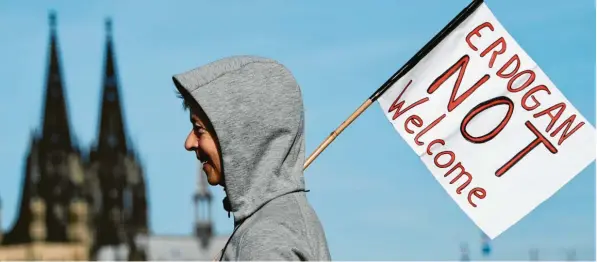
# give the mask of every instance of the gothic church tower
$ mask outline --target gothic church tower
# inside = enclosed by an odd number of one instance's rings
[[[76,241],[86,238],[86,225],[75,233],[70,227],[75,221],[87,221],[87,219],[79,216],[87,216],[83,211],[72,214],[72,204],[78,205],[80,211],[86,208],[87,191],[84,185],[85,178],[81,154],[78,146],[73,143],[68,114],[57,33],[55,13],[51,12],[49,18],[50,29],[49,52],[41,132],[32,132],[25,166],[25,170],[17,221],[5,235],[2,242],[5,245],[39,242],[63,243]]]
[[[135,236],[148,233],[148,216],[144,172],[139,160],[127,137],[116,65],[112,31],[112,22],[108,19],[106,23],[106,41],[102,93],[98,135],[90,153],[87,168],[89,175],[98,181],[100,193],[94,207],[98,213],[94,220],[96,227],[96,241],[91,255],[102,247],[128,245],[131,257],[140,257],[144,251],[138,250],[134,242]]]

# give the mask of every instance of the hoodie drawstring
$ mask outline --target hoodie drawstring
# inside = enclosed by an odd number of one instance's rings
[[[231,206],[231,204],[228,197],[227,196],[223,199],[222,203],[223,201],[223,207],[228,213],[228,218],[230,218]]]

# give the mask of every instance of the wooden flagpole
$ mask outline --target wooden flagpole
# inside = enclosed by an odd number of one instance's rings
[[[315,158],[317,158],[330,143],[334,141],[337,136],[347,127],[359,116],[371,105],[374,101],[368,98],[363,104],[340,125],[337,129],[333,131],[313,153],[307,159],[304,165],[304,170],[313,162]]]
[[[372,95],[335,130],[325,139],[307,159],[304,164],[304,171],[344,130],[386,91],[397,81],[409,71],[425,56],[434,48],[449,34],[476,10],[483,2],[483,0],[474,0],[455,17],[437,34],[422,48],[403,66],[391,77]]]

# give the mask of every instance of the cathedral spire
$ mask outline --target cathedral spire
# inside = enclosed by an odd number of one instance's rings
[[[50,38],[49,61],[47,74],[43,118],[43,127],[42,140],[53,149],[71,150],[72,146],[71,137],[67,112],[66,102],[59,55],[56,28],[56,15],[52,10],[49,15]]]
[[[107,18],[105,21],[105,25],[106,33],[107,37],[111,38],[112,34],[112,22],[110,18]]]
[[[194,200],[197,207],[196,218],[196,222],[206,223],[211,222],[211,203],[212,197],[211,193],[208,188],[206,175],[201,169],[201,164],[202,163],[198,162],[199,166],[197,177],[197,186],[196,191],[194,195]]]
[[[212,198],[211,193],[208,188],[207,181],[207,180],[204,173],[200,172],[199,173],[199,178],[198,194],[204,198],[208,200],[209,200]]]
[[[197,188],[194,196],[195,214],[195,234],[198,238],[200,242],[202,248],[206,248],[209,244],[209,242],[213,234],[213,227],[211,209],[211,204],[212,196],[208,188],[206,175],[202,172],[201,167],[201,163],[198,162],[200,168],[198,174],[197,178],[198,182]]]
[[[126,153],[128,148],[126,138],[122,111],[118,86],[118,81],[112,37],[112,22],[109,18],[105,20],[106,34],[106,40],[105,63],[103,84],[101,108],[100,125],[97,148],[100,152],[105,150]]]

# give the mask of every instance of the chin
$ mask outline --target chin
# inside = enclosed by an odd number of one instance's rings
[[[207,178],[208,182],[211,186],[214,186],[219,185],[219,180],[215,175],[211,174],[209,174]]]

